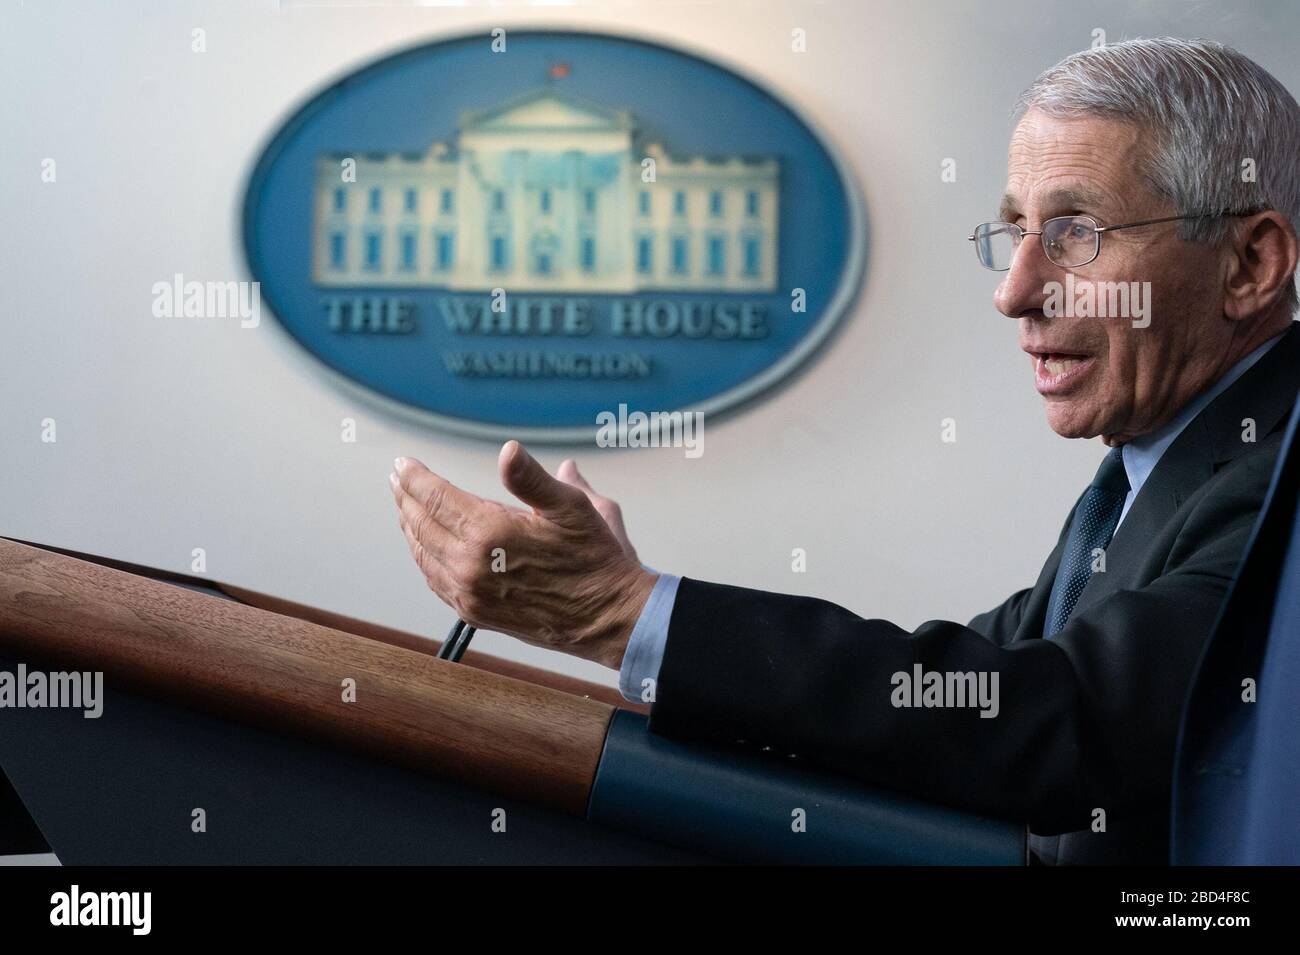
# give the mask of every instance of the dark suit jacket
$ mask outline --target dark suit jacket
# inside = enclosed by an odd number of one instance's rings
[[[1064,543],[1065,529],[1035,584],[968,623],[931,620],[910,633],[884,620],[863,618],[826,601],[683,579],[677,592],[650,722],[651,730],[666,735],[763,748],[954,807],[1029,823],[1031,851],[1045,863],[1167,863],[1171,774],[1180,713],[1196,666],[1234,575],[1268,486],[1286,419],[1300,387],[1300,323],[1293,323],[1283,339],[1191,422],[1169,447],[1142,488],[1106,552],[1106,572],[1093,574],[1065,628],[1051,642],[1041,639],[1047,601]],[[976,708],[898,708],[892,704],[892,675],[920,663],[926,672],[997,672],[1001,713],[985,720]],[[936,580],[962,572],[935,559]],[[1255,420],[1255,442],[1243,441],[1243,418]],[[1104,810],[1105,832],[1091,832],[1097,809]]]
[[[1184,714],[1174,775],[1172,857],[1176,864],[1256,864],[1300,865],[1300,592],[1300,406],[1292,417],[1269,494],[1242,566],[1196,676]],[[1246,699],[1243,680],[1255,680],[1255,699]]]

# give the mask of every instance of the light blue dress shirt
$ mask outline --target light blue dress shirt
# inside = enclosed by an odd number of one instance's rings
[[[669,626],[680,577],[661,573],[635,625],[620,671],[619,688],[625,699],[638,702],[653,702],[653,694],[666,647]],[[1117,527],[1123,522],[1141,488],[1154,470],[1162,455],[1189,423],[1279,341],[1285,332],[1267,341],[1239,361],[1212,386],[1192,400],[1176,415],[1156,431],[1138,437],[1123,446],[1122,457],[1130,487]]]

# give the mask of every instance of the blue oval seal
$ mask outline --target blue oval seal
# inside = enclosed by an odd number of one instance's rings
[[[647,41],[606,34],[532,29],[447,38],[390,55],[345,77],[307,102],[276,133],[254,166],[244,201],[242,236],[250,269],[272,311],[289,335],[341,378],[389,408],[450,431],[480,437],[569,442],[593,438],[599,416],[619,409],[716,413],[755,396],[789,374],[825,340],[856,294],[865,259],[865,217],[853,177],[811,125],[758,83],[694,54]]]

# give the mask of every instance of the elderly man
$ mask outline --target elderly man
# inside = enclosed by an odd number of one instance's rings
[[[1029,824],[1032,862],[1162,863],[1167,861],[1171,770],[1181,704],[1265,494],[1286,419],[1300,387],[1300,336],[1293,325],[1300,205],[1300,106],[1276,80],[1247,58],[1217,43],[1156,38],[1079,52],[1042,74],[1021,97],[999,220],[971,233],[981,265],[1007,273],[995,295],[997,309],[1015,321],[1052,429],[1065,438],[1101,438],[1110,450],[1071,513],[1036,583],[968,623],[928,621],[912,633],[813,598],[768,593],[653,573],[639,563],[613,503],[595,493],[567,460],[554,479],[514,441],[503,447],[499,462],[502,484],[530,510],[488,502],[456,488],[413,459],[399,459],[391,480],[409,547],[432,589],[470,623],[619,668],[624,695],[654,700],[650,728],[659,733],[768,749],[918,796]],[[990,707],[964,705],[942,695],[952,675],[975,674],[1001,698]],[[509,555],[506,574],[490,570],[495,548]]]

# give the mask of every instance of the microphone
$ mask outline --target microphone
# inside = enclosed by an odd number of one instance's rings
[[[441,646],[436,656],[440,659],[456,662],[460,660],[468,646],[476,630],[474,626],[468,626],[462,619],[458,618]]]

